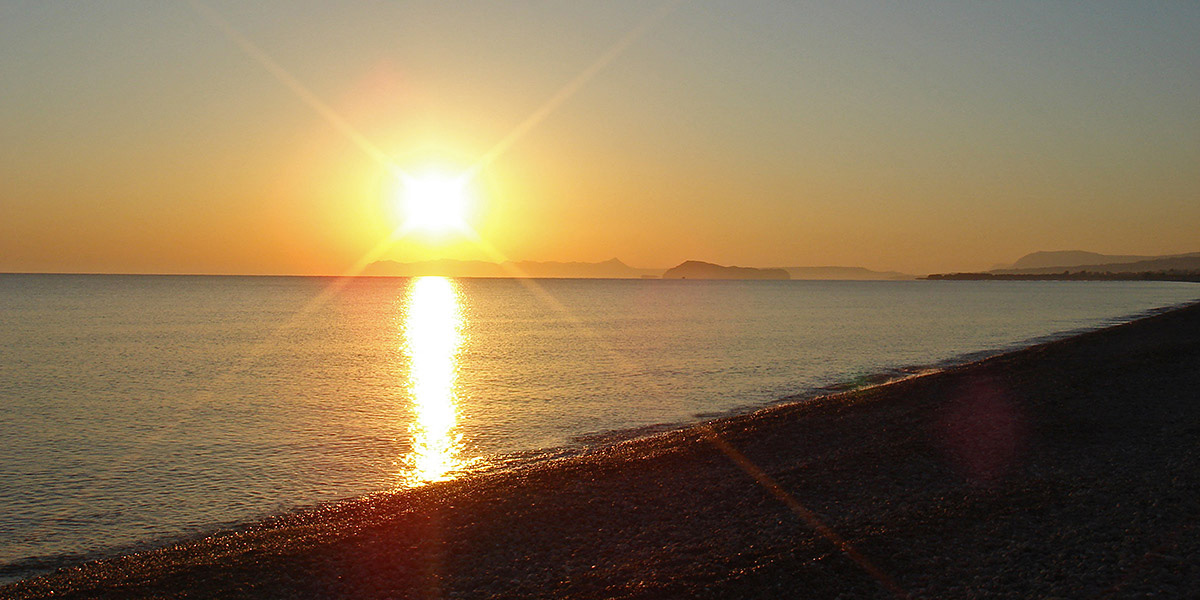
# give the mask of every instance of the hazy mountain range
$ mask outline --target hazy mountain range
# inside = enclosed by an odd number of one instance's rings
[[[1126,255],[1108,255],[1082,251],[1041,251],[1023,256],[1010,266],[989,271],[995,274],[1038,274],[1087,271],[1091,272],[1132,273],[1158,271],[1185,271],[1200,270],[1200,252],[1172,255],[1150,256]]]
[[[616,258],[606,261],[593,263],[575,262],[506,261],[502,263],[496,263],[484,261],[440,260],[405,263],[393,261],[378,261],[371,264],[364,270],[363,275],[372,276],[424,276],[433,275],[453,277],[516,278],[622,278],[659,277],[664,270],[658,269],[640,269],[629,266]]]
[[[627,279],[672,277],[667,274],[682,268],[691,273],[688,278],[755,278],[823,280],[891,280],[916,279],[916,276],[892,271],[881,272],[858,267],[821,266],[809,267],[790,267],[763,269],[743,267],[727,267],[699,261],[688,261],[670,269],[647,269],[631,267],[614,257],[607,261],[593,263],[578,262],[507,261],[500,263],[483,261],[439,260],[407,263],[387,260],[371,263],[362,274],[366,276],[390,276],[407,277],[435,275],[453,277],[476,277],[493,278],[516,277],[545,278],[623,278]],[[768,271],[771,275],[765,277],[758,271]],[[698,266],[709,265],[714,268]]]
[[[507,261],[499,263],[485,261],[439,260],[407,263],[387,260],[371,263],[362,274],[368,276],[394,276],[405,277],[434,275],[454,277],[509,278],[592,278],[625,279],[650,278],[846,280],[912,280],[918,276],[892,271],[875,271],[861,267],[829,266],[805,266],[762,268],[727,266],[700,261],[687,261],[669,269],[632,267],[616,258],[600,262]],[[1132,273],[1158,271],[1200,271],[1200,252],[1164,256],[1111,255],[1082,251],[1040,251],[1025,255],[1012,264],[986,271],[995,274],[1022,274],[1027,275],[1085,271],[1101,273]]]
[[[916,280],[918,276],[894,271],[876,271],[860,267],[821,266],[813,267],[784,267],[792,279],[805,280]]]

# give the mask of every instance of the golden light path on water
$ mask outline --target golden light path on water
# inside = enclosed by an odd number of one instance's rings
[[[461,435],[455,431],[458,415],[455,388],[458,365],[458,354],[462,339],[463,317],[458,291],[452,281],[443,277],[421,277],[412,280],[405,300],[404,349],[409,365],[407,377],[414,418],[410,427],[411,449],[402,462],[404,467],[403,477],[405,484],[414,485],[449,479],[465,465],[461,457]]]

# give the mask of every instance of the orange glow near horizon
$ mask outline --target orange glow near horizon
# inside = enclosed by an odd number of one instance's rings
[[[407,263],[442,260],[599,262],[615,256],[631,266],[664,270],[688,259],[756,267],[851,266],[913,274],[986,270],[1041,249],[1152,256],[1195,252],[1200,203],[1195,202],[1199,82],[1186,68],[1200,60],[1196,31],[1200,10],[1189,3],[1096,12],[1084,5],[966,6],[944,11],[886,8],[762,3],[753,8],[685,3],[555,3],[517,9],[496,3],[465,10],[452,3],[369,3],[352,10],[328,4],[303,12],[273,0],[253,6],[197,0],[148,6],[96,4],[65,12],[35,4],[6,16],[10,35],[0,36],[0,71],[15,77],[0,126],[11,152],[0,164],[0,272],[354,275],[379,259]],[[466,203],[419,201],[408,218],[401,173],[424,181],[427,166],[466,180]],[[953,35],[981,23],[995,24],[986,37]],[[425,198],[459,195],[443,180]],[[114,35],[118,23],[147,36]]]
[[[455,389],[463,316],[455,284],[443,277],[422,277],[412,280],[405,302],[404,337],[406,354],[409,362],[408,387],[415,417],[410,429],[411,449],[402,461],[404,469],[403,478],[409,486],[450,479],[465,465],[461,457],[461,435],[455,431],[458,415]]]

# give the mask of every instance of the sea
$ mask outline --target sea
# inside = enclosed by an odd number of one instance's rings
[[[556,457],[619,440],[791,400],[920,374],[1200,300],[1200,284],[1161,282],[884,281],[747,281],[156,276],[0,274],[0,584],[86,559],[143,549],[302,508]]]

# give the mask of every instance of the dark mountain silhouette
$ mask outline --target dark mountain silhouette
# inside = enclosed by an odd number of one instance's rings
[[[791,279],[787,270],[779,268],[766,269],[732,266],[725,266],[699,261],[687,261],[666,271],[662,277],[668,279]]]

